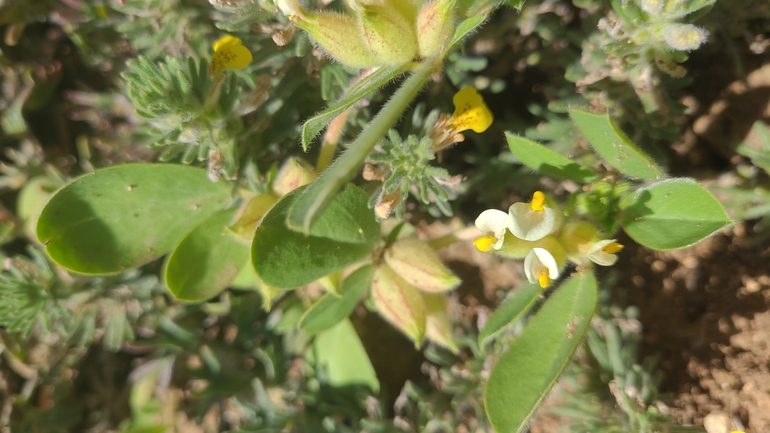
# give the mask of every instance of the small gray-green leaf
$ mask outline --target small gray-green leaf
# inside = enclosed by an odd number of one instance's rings
[[[490,341],[501,331],[507,326],[523,316],[533,307],[539,296],[542,291],[539,285],[527,283],[502,303],[488,320],[479,335],[479,341],[482,346]]]
[[[313,222],[308,235],[291,230],[285,224],[286,216],[306,187],[297,189],[286,196],[273,207],[264,218],[254,236],[251,255],[254,268],[261,280],[270,286],[283,289],[292,289],[309,283],[358,261],[370,254],[379,237],[380,228],[367,204],[368,196],[361,189],[349,184],[342,193],[336,196],[322,214]]]
[[[591,170],[534,141],[506,132],[505,134],[511,152],[525,165],[545,175],[557,178],[572,180],[581,183],[590,183],[597,175]]]
[[[79,177],[55,193],[43,209],[37,224],[37,237],[53,260],[67,269],[84,274],[109,274],[140,266],[172,250],[186,234],[217,211],[221,210],[230,198],[230,191],[227,184],[210,182],[204,169],[172,164],[126,164],[99,170]]]
[[[682,248],[693,244],[732,223],[719,201],[707,190],[691,179],[670,179],[639,190],[628,200],[622,204],[623,209],[621,223],[626,233],[637,242],[652,249],[663,250]]]
[[[614,123],[608,114],[598,114],[576,109],[569,110],[570,116],[592,146],[607,163],[629,177],[649,179],[660,179],[665,176],[663,170],[647,155],[637,148],[628,138]]]
[[[323,370],[326,382],[333,387],[359,386],[366,386],[376,393],[380,390],[376,374],[369,358],[350,320],[344,319],[333,327],[316,335],[313,344],[316,363]]]
[[[404,65],[395,66],[382,67],[364,78],[348,90],[343,97],[325,110],[308,119],[303,125],[301,137],[303,150],[307,151],[313,139],[330,124],[333,119],[361,99],[367,96],[386,84],[402,73],[405,69]]]
[[[591,273],[583,276],[575,275],[565,282],[544,305],[527,326],[522,334],[501,357],[491,372],[485,391],[485,402],[487,417],[497,433],[518,433],[525,430],[536,409],[556,382],[582,340],[589,325],[597,303],[597,290],[595,278]]]
[[[216,213],[189,233],[167,258],[164,275],[167,286],[173,295],[181,301],[200,302],[217,295],[229,285],[248,262],[249,252],[248,246],[236,240],[227,228],[235,214],[236,208]]]
[[[360,268],[347,277],[340,286],[340,296],[330,293],[324,295],[306,311],[298,323],[298,327],[312,333],[324,331],[332,327],[350,315],[364,294],[370,286],[374,270],[373,265],[367,265]]]

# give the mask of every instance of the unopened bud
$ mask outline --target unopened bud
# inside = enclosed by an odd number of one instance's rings
[[[398,328],[414,341],[416,346],[419,347],[425,334],[427,312],[425,303],[421,293],[417,289],[400,277],[383,262],[376,270],[373,277],[371,289],[371,294],[374,304],[381,316]]]
[[[357,12],[363,39],[368,49],[381,64],[403,64],[412,61],[418,54],[418,42],[416,28],[416,7],[408,0],[386,0],[381,4],[364,4],[361,10]]]
[[[454,17],[453,10],[456,0],[436,0],[422,7],[418,15],[417,22],[417,34],[419,45],[419,56],[426,58],[439,54],[445,47],[454,32]]]
[[[279,171],[272,185],[273,191],[281,197],[300,187],[308,184],[314,181],[318,176],[314,169],[306,165],[302,160],[294,158],[290,158],[284,164]]]
[[[446,296],[442,294],[430,294],[424,293],[423,296],[427,311],[425,336],[431,341],[448,349],[455,353],[460,352],[454,341],[452,327],[448,309],[448,301]]]
[[[306,31],[315,41],[321,47],[332,57],[345,65],[354,68],[366,68],[380,65],[381,63],[372,53],[362,37],[361,32],[355,19],[350,16],[332,12],[319,12],[314,14],[306,13],[302,16],[293,16],[292,20],[296,26]]]
[[[705,42],[708,37],[708,33],[706,30],[691,24],[669,24],[663,28],[663,35],[666,42],[671,48],[682,51],[690,51],[699,48],[701,44]]]
[[[649,14],[656,15],[660,13],[664,5],[665,0],[640,0],[640,5],[643,10]]]
[[[264,216],[272,207],[277,201],[276,197],[270,194],[261,194],[254,197],[243,206],[235,217],[235,221],[230,228],[231,232],[239,238],[246,241],[251,241],[258,226]]]
[[[375,214],[379,219],[384,220],[388,219],[393,211],[400,203],[402,199],[402,194],[400,189],[398,189],[389,194],[385,194],[385,191],[381,192],[377,200],[374,210]]]
[[[458,286],[462,282],[443,263],[436,253],[426,242],[414,237],[400,239],[387,248],[384,254],[384,259],[391,269],[410,284],[422,290],[430,292],[441,292],[450,290]]]

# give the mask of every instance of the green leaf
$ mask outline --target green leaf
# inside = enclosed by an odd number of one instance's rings
[[[53,260],[71,271],[88,274],[109,274],[140,266],[170,251],[195,227],[225,206],[231,196],[228,184],[210,182],[204,169],[172,164],[126,164],[99,170],[76,179],[54,194],[42,211],[37,226],[37,237]]]
[[[597,304],[597,288],[594,276],[590,273],[582,276],[576,275],[565,282],[552,296],[530,322],[521,335],[502,356],[493,368],[486,386],[485,395],[486,412],[491,423],[497,433],[523,432],[536,409],[556,382],[577,348],[581,343]]]
[[[732,223],[719,201],[707,190],[691,179],[670,179],[639,190],[628,200],[621,205],[622,209],[621,224],[628,235],[639,243],[652,249],[663,250],[682,248],[693,244]]]
[[[663,171],[653,160],[634,145],[622,131],[618,128],[607,114],[598,114],[576,109],[569,110],[570,116],[596,151],[610,165],[629,177],[649,179],[660,179],[665,176]]]
[[[359,386],[366,386],[376,393],[379,391],[379,384],[373,367],[360,339],[349,319],[344,319],[332,328],[316,335],[313,344],[317,366],[323,369],[326,383],[334,387]]]
[[[520,318],[530,310],[538,299],[542,291],[538,284],[525,284],[499,306],[488,320],[482,329],[478,338],[481,345],[483,345],[490,341],[507,326]]]
[[[333,119],[361,99],[367,96],[391,81],[405,70],[405,65],[382,67],[371,74],[367,76],[353,86],[343,95],[341,99],[335,102],[332,106],[308,119],[303,125],[301,137],[303,150],[307,151],[313,139],[330,124]]]
[[[324,295],[306,311],[297,325],[306,331],[313,333],[324,331],[334,326],[351,314],[360,300],[371,284],[372,277],[374,273],[374,267],[369,264],[360,268],[347,277],[340,286],[340,297],[330,292]]]
[[[375,145],[379,142],[389,129],[398,119],[436,69],[437,65],[431,61],[425,61],[402,85],[358,137],[339,158],[320,175],[318,179],[308,186],[297,200],[287,217],[287,224],[291,229],[308,234],[313,221],[318,218],[344,185],[356,174]]]
[[[368,256],[379,239],[380,230],[372,211],[367,207],[368,198],[367,194],[353,185],[349,185],[342,193],[336,196],[327,208],[312,225],[308,235],[291,230],[285,226],[286,216],[293,205],[309,187],[296,189],[278,202],[265,217],[256,231],[252,245],[251,255],[254,268],[261,280],[270,286],[285,289],[295,288],[311,282],[354,263]]]
[[[511,152],[525,165],[539,172],[551,177],[565,179],[569,179],[581,183],[589,183],[595,179],[596,175],[593,171],[532,140],[506,132],[505,134]]]
[[[467,36],[485,22],[488,16],[486,13],[481,15],[473,16],[464,20],[457,26],[454,34],[450,42],[447,46],[446,52],[451,50]]]
[[[189,233],[167,258],[164,275],[168,288],[177,299],[192,302],[200,302],[217,295],[229,285],[248,262],[249,252],[248,246],[236,240],[227,227],[238,209],[231,209],[216,213]]]

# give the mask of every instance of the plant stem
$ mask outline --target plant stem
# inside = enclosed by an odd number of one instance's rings
[[[355,174],[363,164],[371,150],[393,125],[416,96],[433,73],[439,69],[441,59],[427,59],[403,84],[368,125],[363,132],[333,164],[314,182],[301,194],[291,209],[287,218],[287,225],[290,229],[302,232],[309,233],[312,222],[323,210],[339,191]]]

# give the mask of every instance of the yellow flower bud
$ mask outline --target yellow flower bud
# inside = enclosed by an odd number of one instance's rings
[[[439,292],[451,290],[459,285],[461,280],[456,276],[445,266],[436,253],[426,242],[414,237],[410,237],[398,240],[385,250],[384,260],[392,270],[409,283],[419,289],[430,292]]]
[[[417,289],[400,277],[387,266],[389,265],[382,263],[376,270],[373,277],[371,289],[372,300],[380,315],[404,333],[415,342],[416,347],[420,346],[426,330],[426,321],[427,309],[422,295]]]

